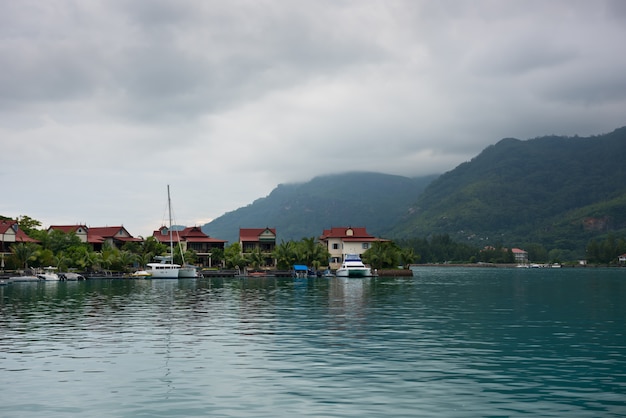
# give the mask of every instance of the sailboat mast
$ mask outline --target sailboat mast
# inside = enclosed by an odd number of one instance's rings
[[[170,248],[171,258],[172,256],[171,262],[173,265],[174,261],[173,243],[172,224],[171,203],[170,192],[170,188],[168,184],[167,186],[168,202],[168,208],[169,226],[168,231],[169,229]]]

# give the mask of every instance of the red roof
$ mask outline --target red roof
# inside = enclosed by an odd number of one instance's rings
[[[276,228],[240,228],[239,237],[240,241],[251,242],[255,241],[259,241],[260,235],[269,230],[276,237]]]
[[[16,220],[2,220],[0,223],[0,234],[4,234],[11,228],[15,225],[15,238],[16,242],[40,242],[32,238],[31,238],[19,228]]]
[[[52,225],[47,229],[50,230],[57,230],[66,233],[76,232],[79,228],[83,228],[86,232],[89,229],[84,225]]]
[[[185,241],[189,243],[224,243],[228,241],[209,237],[199,227],[196,226],[192,227],[186,227],[185,229],[178,231],[172,231],[172,241],[178,243],[179,241]],[[160,242],[168,244],[170,239],[167,227],[164,226],[153,232],[153,236]],[[161,232],[165,230],[165,233]]]
[[[320,239],[325,240],[332,238],[340,238],[345,241],[356,241],[373,240],[377,239],[369,234],[368,234],[365,227],[333,227],[330,229],[325,229]],[[351,234],[347,234],[350,229],[352,232]]]

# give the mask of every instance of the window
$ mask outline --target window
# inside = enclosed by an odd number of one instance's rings
[[[336,250],[339,249],[339,244],[335,243],[332,245],[332,249]]]
[[[363,243],[362,246],[363,249],[368,249],[369,247],[369,243]]]

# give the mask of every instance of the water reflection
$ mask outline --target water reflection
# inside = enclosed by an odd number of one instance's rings
[[[626,412],[622,398],[626,385],[626,282],[613,271],[603,275],[560,269],[547,275],[528,272],[452,268],[448,269],[419,269],[413,278],[209,279],[171,280],[97,280],[81,282],[23,283],[0,287],[0,385],[4,389],[0,416],[96,415],[101,416],[470,416],[511,415],[564,416],[620,416]]]

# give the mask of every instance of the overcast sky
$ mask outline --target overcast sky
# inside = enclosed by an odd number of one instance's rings
[[[534,1],[252,0],[248,1],[172,0],[0,0],[0,215],[12,217],[27,215],[40,221],[46,229],[50,224],[124,225],[133,236],[148,236],[167,220],[167,184],[171,186],[175,222],[197,226],[267,195],[277,184],[308,180],[317,175],[359,170],[414,176],[448,171],[506,136],[524,139],[550,134],[569,135],[603,134],[626,124],[626,1]]]

